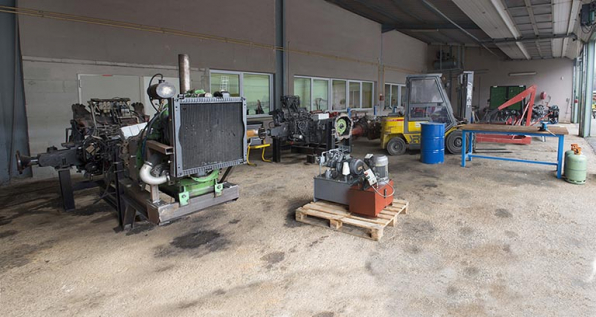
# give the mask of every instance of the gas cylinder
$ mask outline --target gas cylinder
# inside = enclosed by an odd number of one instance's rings
[[[567,175],[568,171],[568,158],[572,155],[574,154],[575,150],[578,146],[578,144],[571,144],[571,149],[565,152],[564,157],[564,175]]]
[[[587,160],[586,156],[581,153],[581,147],[576,147],[573,154],[568,157],[565,167],[565,176],[567,181],[574,184],[584,184],[586,180],[587,174]]]

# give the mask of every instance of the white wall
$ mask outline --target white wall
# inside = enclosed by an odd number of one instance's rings
[[[426,63],[428,52],[428,45],[423,42],[396,31],[392,31],[383,34],[383,44],[382,56],[383,64],[387,67],[385,68],[384,81],[387,83],[393,83],[404,84],[406,76],[410,74],[423,73],[427,72],[427,67]]]
[[[290,49],[318,52],[335,56],[357,59],[365,63],[293,53],[289,53],[289,93],[293,94],[293,76],[298,75],[307,76],[371,81],[375,82],[375,104],[378,104],[379,93],[384,91],[384,82],[399,83],[405,83],[405,76],[409,74],[422,73],[426,71],[426,65],[428,45],[427,44],[396,31],[382,33],[380,24],[367,19],[325,1],[317,0],[288,0],[286,18],[286,34]],[[385,65],[385,71],[381,68],[379,64]]]

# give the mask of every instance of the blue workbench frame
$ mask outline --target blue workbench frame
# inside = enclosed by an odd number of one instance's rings
[[[564,144],[564,135],[557,135],[542,133],[511,132],[512,131],[504,132],[473,130],[466,130],[462,127],[462,161],[461,166],[465,167],[466,161],[472,161],[472,158],[478,158],[499,160],[537,164],[548,165],[552,165],[557,167],[557,178],[561,178],[563,162]],[[538,161],[534,161],[510,158],[481,155],[473,154],[473,140],[476,133],[485,134],[518,135],[542,137],[558,137],[558,143],[557,162]],[[470,139],[469,143],[467,142],[468,134]]]

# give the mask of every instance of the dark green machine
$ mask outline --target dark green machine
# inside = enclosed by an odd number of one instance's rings
[[[490,93],[489,110],[493,110],[496,109],[503,104],[520,93],[526,90],[526,86],[522,85],[518,86],[490,86]],[[508,110],[516,110],[520,112],[524,109],[521,101],[509,107],[508,106]]]

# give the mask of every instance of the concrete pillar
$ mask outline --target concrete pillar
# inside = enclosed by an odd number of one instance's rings
[[[14,152],[19,151],[25,155],[29,155],[27,120],[25,108],[25,100],[23,83],[22,64],[18,28],[18,18],[16,14],[8,13],[0,13],[0,70],[0,75],[0,184],[5,184],[15,177],[31,176],[31,169],[27,169],[22,176],[17,173]],[[16,6],[16,0],[0,0],[0,5],[12,7]]]

